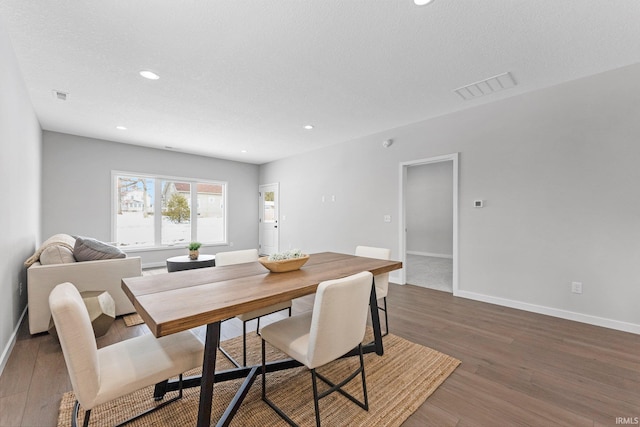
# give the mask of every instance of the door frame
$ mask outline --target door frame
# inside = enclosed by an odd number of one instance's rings
[[[407,173],[408,167],[413,166],[424,165],[443,162],[452,161],[453,213],[453,268],[452,287],[454,296],[458,296],[458,241],[459,237],[458,230],[458,187],[459,183],[458,176],[458,169],[459,153],[456,152],[451,154],[422,159],[403,162],[400,163],[400,209],[399,250],[402,262],[406,267],[406,235],[407,231],[406,218],[406,197]],[[400,284],[406,284],[406,268],[400,269]]]
[[[277,224],[276,231],[276,254],[279,250],[280,238],[280,211],[279,207],[280,203],[279,201],[280,197],[279,181],[275,183],[265,184],[259,185],[259,201],[258,205],[259,213],[258,221],[259,219],[258,232],[259,233],[258,240],[258,245],[259,251],[261,254],[262,245],[262,241],[263,237],[262,232],[263,210],[262,201],[263,196],[262,196],[265,187],[270,187],[275,186],[276,188],[277,196],[275,201],[276,223]]]

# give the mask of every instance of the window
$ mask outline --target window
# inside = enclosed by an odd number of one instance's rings
[[[113,172],[112,176],[114,200],[112,237],[119,247],[132,248],[162,247],[187,244],[191,241],[198,241],[204,244],[213,244],[226,243],[226,183],[222,182],[196,180],[187,178],[177,178]]]

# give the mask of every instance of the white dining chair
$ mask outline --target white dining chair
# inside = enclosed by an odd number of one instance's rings
[[[282,351],[311,370],[316,424],[320,426],[319,400],[336,390],[362,408],[368,411],[368,400],[362,350],[362,342],[365,333],[372,279],[371,272],[364,272],[343,278],[321,282],[318,286],[312,312],[299,315],[280,320],[264,327],[260,331],[262,339],[262,399],[284,419],[293,426],[297,424],[266,396],[266,381],[265,342]],[[315,370],[333,361],[357,348],[359,355],[359,368],[339,383],[335,384]],[[362,379],[363,401],[357,399],[341,388],[355,378],[359,373]],[[318,394],[317,378],[328,384],[330,388]]]
[[[72,427],[77,425],[80,406],[85,410],[84,427],[88,426],[92,408],[143,388],[179,375],[179,388],[177,396],[120,424],[125,424],[182,398],[182,373],[202,365],[204,344],[190,331],[185,331],[159,338],[155,338],[152,334],[147,334],[123,341],[98,349],[93,332],[89,315],[79,292],[73,284],[66,282],[55,286],[49,297],[49,304],[76,399],[72,417]]]
[[[223,354],[233,363],[238,367],[246,367],[246,359],[247,355],[246,342],[246,326],[247,322],[252,320],[257,319],[256,334],[260,326],[260,317],[264,316],[287,309],[290,317],[292,313],[292,300],[272,305],[235,316],[242,322],[243,346],[243,361],[241,366],[218,342],[218,347]],[[258,261],[259,255],[257,249],[242,250],[216,253],[216,266],[225,266]]]
[[[384,312],[385,318],[385,331],[382,336],[388,335],[389,331],[387,305],[387,300],[389,281],[389,273],[386,273],[374,276],[376,295],[377,299],[383,299],[383,307],[378,304],[378,309]],[[390,249],[365,246],[356,246],[355,255],[358,256],[378,259],[389,260],[391,255]]]

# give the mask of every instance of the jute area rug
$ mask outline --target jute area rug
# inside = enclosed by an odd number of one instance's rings
[[[460,364],[459,360],[429,348],[408,341],[390,334],[384,338],[385,354],[381,357],[374,353],[365,355],[365,368],[370,410],[366,412],[338,393],[333,393],[320,401],[321,422],[326,426],[399,426],[433,393]],[[303,367],[267,374],[267,395],[297,423],[304,426],[315,426],[313,398],[310,372]],[[92,409],[90,426],[112,426],[153,406],[153,386]],[[129,426],[182,426],[195,425],[197,420],[199,388],[185,389],[182,400],[175,402],[160,410],[146,415]],[[261,400],[261,375],[259,375],[232,422],[231,426],[287,426],[285,422]],[[226,408],[243,380],[215,383],[213,401],[212,422],[213,426]],[[337,383],[358,367],[358,357],[335,361],[317,370]],[[63,394],[59,412],[58,426],[71,426],[71,414],[75,400],[73,392]],[[248,364],[260,364],[260,338],[251,332],[248,337]],[[242,345],[241,336],[224,342],[223,347],[238,359],[241,359]],[[357,377],[344,388],[358,398],[362,398],[361,377]],[[229,369],[233,365],[219,352],[217,358],[217,370]],[[276,360],[286,358],[267,344],[267,360]],[[319,391],[325,390],[324,383],[319,381]],[[80,424],[85,412],[81,407]],[[372,339],[369,331],[365,343]],[[188,374],[198,374],[200,370],[196,369]],[[173,396],[173,392],[167,394],[166,398]]]
[[[126,326],[129,327],[142,324],[144,322],[140,315],[137,313],[132,313],[123,316],[123,320]]]

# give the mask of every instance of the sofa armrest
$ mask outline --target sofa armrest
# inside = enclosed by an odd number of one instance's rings
[[[126,258],[81,262],[62,264],[43,265],[36,263],[27,269],[28,308],[30,334],[47,331],[51,315],[48,300],[50,292],[59,284],[65,282],[72,282],[80,292],[89,291],[106,290],[113,297],[117,315],[127,314],[135,311],[134,307],[121,288],[121,278],[142,276],[141,257],[128,257]]]

